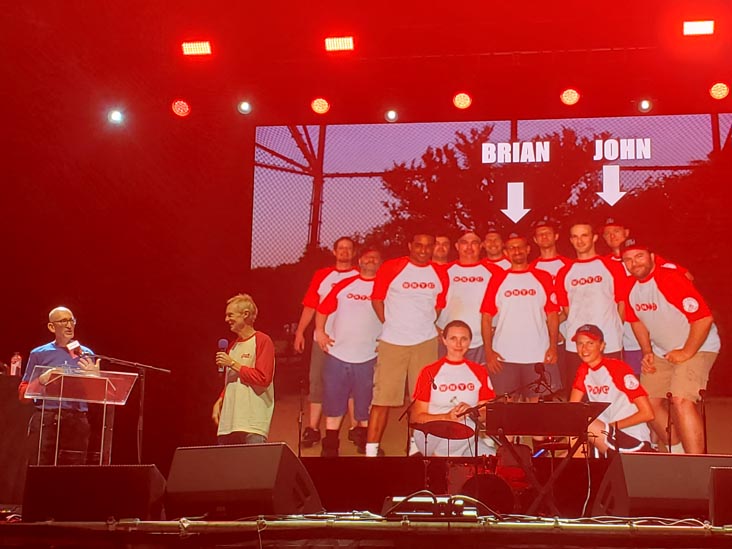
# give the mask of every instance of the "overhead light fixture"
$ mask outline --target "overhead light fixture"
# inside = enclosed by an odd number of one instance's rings
[[[717,100],[721,100],[725,98],[729,95],[730,90],[728,85],[722,82],[718,82],[711,87],[709,91],[711,97]]]
[[[453,103],[456,108],[461,109],[467,109],[472,103],[472,99],[470,95],[464,92],[461,92],[454,95],[453,99]]]
[[[387,111],[386,111],[384,116],[386,121],[392,123],[397,121],[398,119],[398,114],[396,110],[389,110]]]
[[[326,99],[322,98],[315,98],[311,103],[311,109],[317,114],[323,114],[327,113],[330,109],[330,104]]]
[[[712,35],[714,32],[714,20],[705,20],[701,21],[683,21],[683,35],[687,36],[700,35]]]
[[[354,51],[354,41],[353,36],[346,36],[344,37],[329,37],[325,38],[325,50],[329,52],[336,51]]]
[[[115,124],[120,124],[124,122],[124,115],[122,111],[117,109],[109,111],[107,118],[109,122]]]
[[[563,104],[570,106],[575,105],[579,100],[581,96],[577,90],[570,88],[563,90],[560,96],[560,99]]]
[[[183,42],[181,46],[182,46],[182,51],[184,55],[189,56],[212,55],[211,45],[209,41],[196,41],[194,42]]]
[[[644,98],[645,99],[641,99],[638,103],[638,110],[643,113],[646,113],[651,111],[653,107],[652,101],[650,99]]]
[[[250,102],[248,101],[242,101],[238,103],[237,108],[238,112],[245,115],[250,114],[252,111],[252,106]]]
[[[190,105],[186,101],[182,99],[176,99],[171,103],[171,108],[174,114],[180,117],[185,117],[189,115],[191,111]]]

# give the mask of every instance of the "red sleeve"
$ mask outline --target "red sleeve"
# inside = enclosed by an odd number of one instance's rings
[[[573,263],[569,262],[558,271],[555,282],[555,290],[558,306],[563,307],[568,307],[569,305],[567,292],[565,287],[567,275]]]
[[[625,303],[625,318],[627,322],[638,322],[639,320],[636,314],[635,315],[635,310],[630,302],[630,293],[632,289],[637,282],[637,279],[633,278],[629,278],[628,285],[628,291],[626,292]]]
[[[556,294],[551,275],[547,272],[536,269],[531,269],[533,274],[543,287],[547,296],[547,300],[544,306],[545,313],[558,312],[559,308],[557,304]]]
[[[317,307],[317,312],[328,315],[336,311],[338,303],[338,296],[339,292],[349,285],[360,276],[357,275],[342,280],[337,283],[323,300]]]
[[[682,312],[690,323],[704,318],[713,316],[711,311],[701,295],[691,282],[681,273],[676,270],[657,266],[653,275],[655,278],[659,290],[669,302]]]
[[[669,261],[658,254],[654,254],[654,258],[655,264],[665,267],[665,268],[674,269],[678,272],[684,275],[688,274],[688,269],[675,263]]]
[[[618,389],[626,394],[631,402],[639,397],[648,396],[647,392],[640,383],[629,365],[621,360],[605,358],[603,362],[608,369],[614,383]]]
[[[497,314],[496,297],[499,287],[505,279],[507,275],[507,271],[501,270],[499,271],[495,271],[488,283],[480,309],[480,312],[494,316]]]
[[[496,395],[489,382],[487,371],[484,367],[476,363],[466,360],[466,363],[473,373],[477,377],[481,384],[478,397],[479,401],[485,401],[494,399]]]
[[[302,302],[302,306],[313,308],[311,309],[316,309],[320,301],[320,297],[318,293],[318,289],[323,281],[329,273],[333,271],[333,267],[327,267],[316,271],[313,276],[307,290]]]
[[[29,383],[26,381],[21,381],[21,382],[18,388],[18,396],[19,400],[23,402],[26,400],[25,397],[26,390],[28,387]]]
[[[263,387],[267,387],[271,384],[274,373],[275,354],[274,345],[270,337],[262,332],[257,331],[255,334],[256,354],[255,364],[254,368],[244,367],[240,368],[239,377],[242,382],[248,385],[255,385]]]
[[[623,302],[626,298],[629,289],[628,284],[628,277],[625,272],[623,265],[604,256],[601,256],[600,259],[611,274],[613,278],[615,301],[617,303]]]
[[[404,268],[408,262],[408,257],[403,257],[387,261],[381,266],[377,272],[372,293],[372,300],[378,300],[383,301],[386,297],[389,286],[394,279]]]
[[[586,388],[584,382],[589,368],[586,363],[582,363],[579,367],[572,386],[573,389],[577,389],[586,394]]]
[[[431,392],[433,388],[434,380],[439,370],[442,366],[445,359],[441,359],[436,362],[424,367],[420,372],[415,387],[415,391],[413,397],[414,400],[418,400],[424,402],[430,402],[431,398]]]
[[[442,285],[442,291],[438,294],[436,302],[436,309],[444,309],[446,306],[446,296],[449,286],[449,276],[447,272],[447,268],[438,266],[433,264],[433,267]]]

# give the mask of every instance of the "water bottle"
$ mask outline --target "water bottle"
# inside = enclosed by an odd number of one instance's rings
[[[10,366],[10,376],[21,376],[22,361],[22,357],[19,352],[15,352],[11,357]]]

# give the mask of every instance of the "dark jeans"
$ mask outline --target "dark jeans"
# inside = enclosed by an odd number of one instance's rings
[[[243,432],[233,432],[226,435],[219,435],[217,438],[218,445],[227,445],[250,444],[256,444],[267,443],[267,438],[260,434]]]
[[[75,410],[62,409],[60,414],[58,410],[46,410],[43,419],[42,439],[39,452],[39,437],[41,433],[41,410],[36,410],[30,420],[28,428],[28,437],[29,445],[28,449],[29,463],[33,465],[54,465],[55,461],[59,465],[85,465],[90,429],[86,413]],[[60,415],[60,433],[57,432]],[[57,434],[59,435],[57,449]]]

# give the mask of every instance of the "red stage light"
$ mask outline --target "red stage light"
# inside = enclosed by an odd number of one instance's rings
[[[329,37],[325,38],[325,51],[354,51],[354,40],[352,36],[347,36],[345,37]]]
[[[729,94],[730,89],[728,85],[721,82],[717,82],[710,88],[709,92],[712,98],[719,100],[726,98]]]
[[[211,55],[212,51],[210,42],[206,41],[199,41],[195,42],[182,42],[182,50],[184,55]]]
[[[566,105],[575,105],[579,100],[581,96],[577,90],[570,88],[563,90],[560,96],[560,100]]]
[[[326,99],[322,98],[315,98],[311,103],[311,107],[314,112],[318,114],[324,114],[328,112],[330,108],[330,104]]]
[[[180,117],[184,117],[189,115],[191,111],[190,105],[186,101],[178,99],[172,102],[171,106],[173,113]]]
[[[703,21],[683,21],[683,35],[687,36],[694,35],[712,35],[714,32],[714,20],[707,20]]]
[[[472,98],[466,92],[461,92],[456,94],[453,98],[453,103],[456,108],[461,109],[467,109],[472,103]]]

